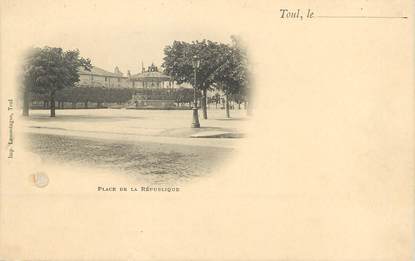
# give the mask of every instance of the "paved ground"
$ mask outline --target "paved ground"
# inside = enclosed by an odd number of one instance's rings
[[[32,111],[29,119],[24,122],[24,130],[29,138],[28,149],[39,156],[44,163],[55,163],[60,162],[65,165],[84,166],[117,171],[152,184],[175,184],[212,173],[215,168],[229,157],[241,139],[215,138],[191,138],[191,135],[207,133],[230,133],[241,134],[247,121],[244,110],[238,110],[232,111],[233,118],[225,119],[223,110],[209,110],[209,120],[201,120],[202,129],[191,129],[191,111],[153,111],[104,109],[98,110],[90,109],[88,110],[58,110],[56,118],[50,118],[47,111]]]

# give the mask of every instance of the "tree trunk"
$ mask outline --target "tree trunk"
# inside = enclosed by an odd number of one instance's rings
[[[50,117],[55,117],[55,91],[52,91],[50,95]]]
[[[207,112],[207,90],[205,87],[203,90],[202,102],[200,103],[202,104],[203,116],[204,119],[208,119]]]
[[[229,118],[230,118],[229,103],[229,99],[227,93],[225,96],[226,100],[225,103],[226,113],[226,117]]]
[[[30,92],[28,90],[24,90],[23,105],[23,116],[27,117],[28,115],[29,117],[30,98]]]
[[[241,107],[241,103],[242,102],[238,101],[238,108],[240,111]]]
[[[88,107],[88,101],[84,102],[84,108],[87,109]]]
[[[72,102],[72,109],[75,109],[76,107],[76,103],[74,102]]]

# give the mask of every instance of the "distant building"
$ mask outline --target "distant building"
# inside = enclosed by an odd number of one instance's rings
[[[82,68],[79,69],[80,80],[76,85],[80,87],[123,88],[129,88],[134,89],[131,98],[127,103],[130,106],[137,108],[173,108],[177,99],[177,92],[182,88],[187,89],[192,88],[192,85],[184,83],[182,84],[178,84],[169,76],[160,71],[156,65],[152,64],[146,70],[143,65],[140,73],[132,75],[130,71],[127,71],[127,75],[125,77],[117,66],[114,68],[114,72],[110,72],[95,66],[92,67],[90,71],[88,71]]]
[[[143,66],[140,73],[132,75],[130,71],[128,71],[126,77],[116,65],[114,72],[110,72],[95,66],[92,67],[90,71],[80,68],[79,72],[80,76],[80,80],[76,86],[95,87],[118,88],[152,89],[165,89],[188,88],[193,88],[190,84],[176,84],[171,77],[159,71],[158,67],[153,64],[146,69]]]
[[[129,78],[123,75],[123,73],[116,66],[113,73],[105,70],[98,67],[93,66],[90,71],[87,71],[82,68],[79,70],[80,80],[77,86],[99,87],[116,88],[125,88],[130,86]]]
[[[142,72],[134,75],[129,75],[129,79],[131,83],[131,87],[135,88],[154,89],[161,89],[170,88],[168,89],[174,88],[174,83],[172,79],[158,70],[158,67],[153,64],[146,69],[142,68]]]

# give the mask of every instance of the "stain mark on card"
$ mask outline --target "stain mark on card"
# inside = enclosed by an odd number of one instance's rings
[[[34,184],[38,187],[41,188],[46,187],[49,183],[49,179],[46,173],[42,172],[37,172],[32,175]]]

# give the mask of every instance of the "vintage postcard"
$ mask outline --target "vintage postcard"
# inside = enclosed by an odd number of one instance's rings
[[[236,1],[56,0],[0,0],[1,159],[0,182],[0,260],[383,260],[414,260],[414,25],[414,3],[410,1],[365,0],[347,1]]]

